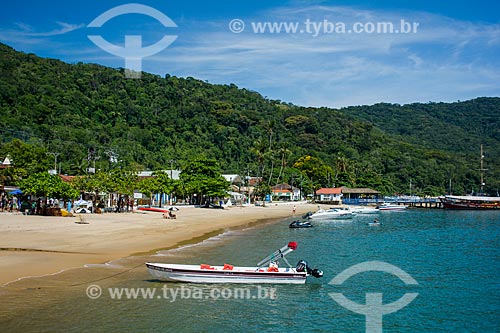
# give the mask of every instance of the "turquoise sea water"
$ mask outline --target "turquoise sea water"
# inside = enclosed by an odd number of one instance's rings
[[[288,228],[289,220],[237,231],[230,231],[196,245],[160,253],[156,255],[122,259],[105,266],[74,270],[46,278],[20,282],[0,291],[0,331],[5,332],[318,332],[365,332],[365,316],[345,309],[330,297],[328,293],[341,293],[357,303],[365,304],[366,293],[382,293],[384,304],[396,301],[406,293],[418,293],[417,299],[398,311],[382,317],[383,332],[500,332],[500,212],[480,212],[429,210],[410,210],[403,212],[385,212],[378,215],[382,226],[367,226],[374,216],[359,216],[350,221],[313,222],[315,228],[294,230]],[[201,285],[159,282],[152,279],[142,264],[146,261],[178,263],[252,265],[290,241],[298,241],[298,249],[287,257],[293,266],[302,258],[325,272],[322,279],[309,278],[305,285]],[[353,265],[374,260],[391,264],[405,271],[417,281],[419,285],[406,285],[397,277],[388,273],[372,271],[356,274],[340,285],[328,284],[335,276]],[[148,288],[155,291],[154,297],[138,297],[134,299],[112,299],[107,288]],[[98,299],[90,299],[86,293],[90,285],[98,285],[103,292]],[[232,296],[241,291],[240,298]]]

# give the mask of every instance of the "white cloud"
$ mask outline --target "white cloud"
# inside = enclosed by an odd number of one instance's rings
[[[244,18],[247,30],[240,34],[230,33],[227,25],[230,20],[216,24],[210,23],[211,29],[196,31],[188,43],[181,40],[163,53],[149,59],[158,68],[176,75],[200,77],[211,82],[226,83],[232,82],[274,98],[305,105],[338,107],[347,105],[370,104],[383,101],[401,103],[420,101],[452,101],[486,95],[499,95],[498,82],[500,78],[499,62],[492,55],[499,52],[500,26],[461,21],[422,12],[395,12],[364,10],[348,7],[329,7],[316,5],[307,7],[278,8],[255,17]],[[250,22],[269,21],[304,22],[308,19],[317,21],[344,22],[348,27],[355,22],[392,22],[396,25],[403,21],[420,23],[416,34],[322,34],[314,37],[309,34],[255,34],[250,32]]]
[[[31,26],[27,24],[21,22],[17,22],[16,25],[17,29],[0,29],[0,40],[4,42],[15,44],[20,44],[31,45],[36,44],[47,43],[45,38],[50,37],[63,35],[85,27],[85,24],[72,24],[64,22],[56,22],[58,28],[48,31],[37,31]]]
[[[487,95],[500,95],[500,60],[497,56],[500,50],[500,25],[463,21],[424,12],[370,10],[344,6],[324,6],[321,1],[296,0],[292,6],[276,8],[251,17],[240,17],[246,22],[246,30],[239,34],[230,33],[228,25],[232,18],[207,22],[189,22],[188,17],[177,23],[179,39],[160,54],[143,59],[143,70],[161,74],[169,73],[181,76],[192,76],[214,83],[233,83],[270,97],[303,105],[336,107],[383,102],[405,103],[417,101],[455,101]],[[417,32],[409,34],[359,34],[321,33],[315,37],[308,33],[284,34],[259,34],[251,32],[251,22],[298,22],[302,30],[307,19],[316,22],[344,23],[349,30],[355,22],[391,22],[398,28],[401,21],[419,23]],[[0,31],[0,37],[22,38],[27,42],[65,34],[80,29],[85,25],[59,22],[56,29],[40,32],[20,23],[15,31]],[[72,61],[92,61],[123,68],[124,60],[102,52],[90,44],[64,51]],[[162,31],[151,31],[154,37]]]

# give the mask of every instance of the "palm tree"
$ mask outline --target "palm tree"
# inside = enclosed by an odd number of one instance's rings
[[[251,152],[256,156],[258,166],[258,170],[257,174],[259,175],[259,173],[262,179],[264,175],[265,159],[265,144],[262,139],[258,138],[254,143],[254,147],[251,148]]]
[[[276,185],[278,185],[281,177],[286,166],[286,157],[288,156],[290,152],[291,151],[287,149],[288,142],[284,142],[281,144],[280,151],[279,149],[281,156],[281,165],[279,173],[276,181]]]

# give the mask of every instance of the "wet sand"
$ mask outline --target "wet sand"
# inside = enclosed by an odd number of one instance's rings
[[[140,212],[117,214],[92,214],[82,215],[86,224],[81,224],[79,217],[47,217],[0,214],[0,286],[22,278],[56,273],[66,269],[82,267],[86,264],[96,264],[141,253],[145,253],[160,249],[174,248],[183,243],[209,236],[217,232],[240,227],[266,220],[292,217],[292,205],[271,205],[264,207],[253,206],[243,207],[230,207],[223,210],[181,207],[175,220],[165,220],[160,213],[149,212],[144,214]],[[315,210],[317,206],[306,204],[297,204],[296,216],[299,217],[306,212]]]

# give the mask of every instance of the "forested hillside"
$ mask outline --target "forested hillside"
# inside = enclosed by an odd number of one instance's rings
[[[12,152],[12,139],[20,139],[47,152],[60,153],[58,159],[63,174],[82,174],[90,164],[102,169],[118,167],[137,170],[154,170],[178,167],[199,156],[217,159],[225,172],[262,176],[270,186],[280,182],[307,181],[313,186],[368,186],[386,193],[408,193],[410,178],[414,194],[442,194],[447,192],[450,178],[454,194],[479,190],[479,144],[484,143],[488,161],[487,188],[494,193],[500,185],[500,134],[499,130],[500,98],[484,98],[452,104],[439,103],[400,105],[381,104],[337,110],[325,108],[302,107],[264,98],[258,93],[230,85],[214,85],[192,78],[164,77],[143,73],[142,79],[126,79],[122,69],[114,69],[92,64],[67,64],[57,60],[40,58],[35,55],[18,52],[0,43],[0,157]],[[37,157],[46,164],[53,157],[40,153]]]
[[[500,98],[478,98],[470,101],[451,103],[431,103],[423,104],[417,103],[402,106],[382,103],[371,106],[363,106],[344,108],[342,112],[351,115],[357,119],[370,122],[388,133],[399,135],[402,139],[424,147],[441,149],[461,153],[478,153],[478,148],[482,143],[486,147],[491,147],[487,150],[490,157],[500,157]]]

